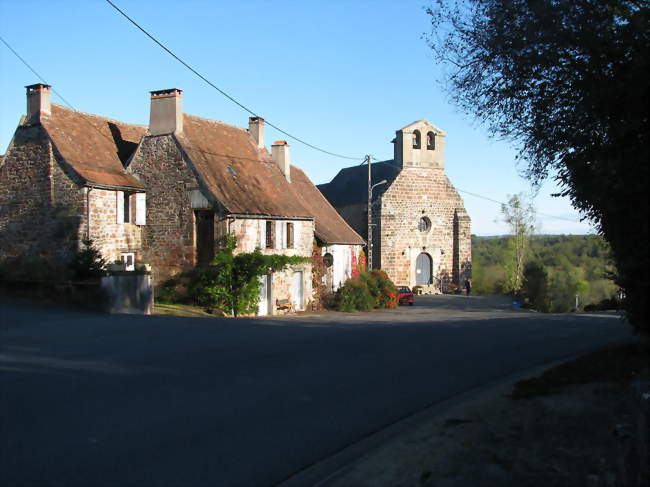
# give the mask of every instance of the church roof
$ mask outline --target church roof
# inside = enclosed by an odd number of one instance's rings
[[[318,188],[332,205],[339,207],[363,202],[367,202],[368,194],[368,169],[367,165],[360,165],[342,169],[329,183],[318,185]],[[371,168],[372,174],[371,182],[373,185],[383,180],[387,180],[387,184],[377,186],[373,191],[373,200],[385,192],[401,172],[401,168],[391,160],[387,161],[373,163]]]

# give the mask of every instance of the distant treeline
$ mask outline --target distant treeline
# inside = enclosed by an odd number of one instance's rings
[[[618,287],[613,281],[614,267],[611,260],[609,245],[598,235],[541,235],[532,237],[526,260],[526,268],[524,272],[524,285],[521,293],[530,306],[541,311],[562,312],[574,310],[578,294],[579,309],[590,308],[616,295]],[[482,237],[472,236],[473,272],[473,283],[472,290],[478,294],[509,294],[507,287],[507,267],[512,255],[511,237]]]

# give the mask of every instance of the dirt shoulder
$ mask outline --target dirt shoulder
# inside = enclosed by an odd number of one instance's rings
[[[479,486],[617,486],[620,478],[621,438],[622,425],[629,425],[628,432],[639,432],[636,423],[639,413],[639,392],[648,386],[648,372],[647,349],[639,349],[635,343],[621,346],[610,347],[552,368],[540,376],[524,381],[507,383],[479,395],[404,432],[317,485],[338,486],[429,486],[434,487]]]

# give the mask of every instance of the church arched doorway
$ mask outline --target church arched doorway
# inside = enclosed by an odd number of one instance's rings
[[[416,259],[416,285],[427,285],[431,283],[432,267],[432,259],[430,255],[424,252],[420,253]]]

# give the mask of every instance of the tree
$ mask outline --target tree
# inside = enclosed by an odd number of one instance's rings
[[[530,247],[530,240],[533,233],[535,221],[535,210],[531,201],[527,202],[523,194],[515,195],[509,197],[508,204],[502,204],[501,209],[502,217],[505,223],[509,225],[512,237],[508,241],[508,257],[506,261],[507,278],[506,285],[506,291],[516,293],[521,289],[522,285],[524,268]]]
[[[92,240],[88,239],[82,239],[82,245],[75,253],[69,265],[69,267],[72,272],[72,277],[79,280],[96,279],[106,275],[106,262],[101,253],[95,246]]]
[[[523,275],[523,294],[528,300],[531,307],[537,311],[546,312],[550,310],[549,282],[548,273],[541,263],[533,261],[526,264]]]
[[[433,28],[429,43],[437,57],[449,70],[446,77],[448,91],[457,105],[486,125],[492,134],[511,141],[520,149],[519,157],[526,162],[526,173],[535,184],[552,174],[560,184],[563,192],[610,243],[618,272],[617,281],[626,293],[626,315],[636,331],[646,335],[650,332],[647,313],[648,279],[648,162],[650,158],[648,121],[650,29],[650,3],[646,0],[503,0],[439,0],[427,11],[431,16]]]

